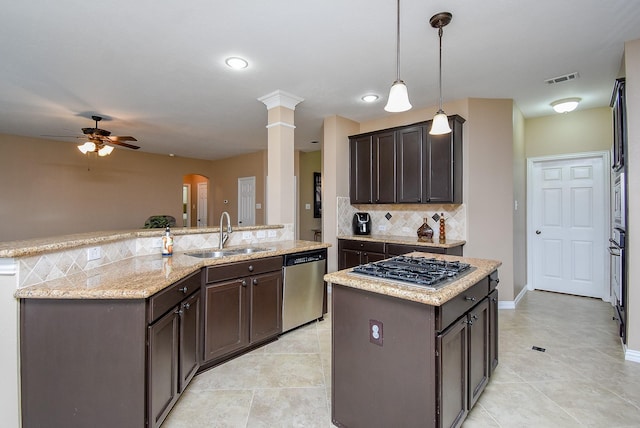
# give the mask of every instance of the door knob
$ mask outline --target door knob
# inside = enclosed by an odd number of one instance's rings
[[[535,232],[538,236],[539,234],[540,236],[541,232],[540,230],[536,230]]]

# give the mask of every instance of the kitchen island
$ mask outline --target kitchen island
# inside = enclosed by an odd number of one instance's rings
[[[428,288],[357,275],[349,269],[327,274],[324,279],[332,284],[332,422],[339,427],[384,427],[393,426],[422,427],[459,427],[485,387],[497,362],[497,268],[501,265],[499,261],[425,253],[412,253],[408,256],[433,258],[446,261],[466,263],[476,268],[441,288],[433,290]]]
[[[0,274],[4,290],[14,295],[2,301],[8,315],[4,352],[20,360],[4,366],[6,376],[3,393],[15,399],[7,407],[13,426],[42,426],[73,426],[120,427],[159,426],[195,373],[276,338],[281,333],[282,259],[284,255],[326,248],[330,244],[292,240],[290,227],[277,225],[237,228],[224,250],[252,249],[248,252],[229,253],[223,257],[200,258],[188,254],[213,247],[218,241],[218,228],[177,231],[173,256],[163,258],[156,243],[163,231],[103,232],[37,240],[0,244]],[[238,340],[233,349],[219,352],[214,358],[205,358],[203,351],[235,340],[235,334]],[[232,321],[212,330],[206,311],[215,304],[217,318]],[[91,253],[100,255],[96,260],[89,260]]]

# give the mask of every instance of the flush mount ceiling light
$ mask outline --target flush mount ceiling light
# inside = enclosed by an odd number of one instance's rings
[[[442,28],[450,23],[452,18],[452,14],[448,12],[441,12],[431,17],[429,21],[432,27],[438,29],[439,43],[439,109],[433,119],[432,126],[428,134],[435,135],[450,133],[451,129],[448,122],[448,118],[442,108],[442,38],[443,32]]]
[[[370,103],[374,102],[379,99],[378,95],[372,94],[366,94],[368,95],[364,95],[361,99],[365,102]]]
[[[582,98],[567,98],[552,102],[551,105],[557,113],[567,113],[572,111],[576,109],[578,105]]]
[[[230,57],[225,60],[225,62],[230,68],[238,70],[243,69],[248,67],[248,63],[245,59],[238,57]]]
[[[388,101],[384,109],[389,112],[401,112],[406,111],[412,108],[412,106],[409,101],[407,88],[404,82],[400,78],[400,0],[397,0],[397,47],[396,51],[397,63],[397,74],[396,79],[392,85],[389,94]]]

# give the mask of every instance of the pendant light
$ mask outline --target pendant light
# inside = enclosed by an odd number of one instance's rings
[[[397,55],[397,76],[390,90],[388,101],[384,109],[389,112],[403,112],[413,108],[409,101],[407,88],[404,82],[400,78],[400,0],[397,0],[397,47],[396,51]]]
[[[450,133],[451,129],[449,125],[448,118],[442,108],[442,41],[443,27],[449,24],[452,18],[452,14],[448,12],[441,12],[431,17],[430,22],[431,26],[438,29],[439,43],[439,109],[433,119],[431,129],[428,134],[435,135],[440,135]]]

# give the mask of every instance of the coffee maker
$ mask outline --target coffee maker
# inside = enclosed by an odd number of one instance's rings
[[[356,235],[367,235],[371,234],[371,218],[369,214],[365,212],[358,212],[354,214],[352,223],[353,229],[353,233]]]

